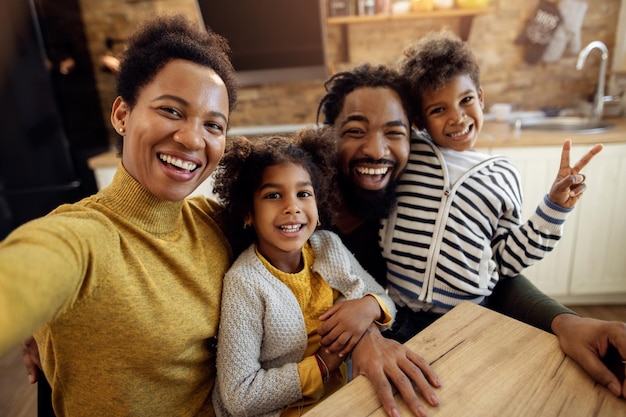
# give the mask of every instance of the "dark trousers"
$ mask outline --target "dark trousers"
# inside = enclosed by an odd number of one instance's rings
[[[382,335],[387,338],[395,340],[403,344],[443,315],[442,314],[426,312],[414,312],[410,309],[406,307],[398,307],[396,317],[394,322],[390,329],[382,332]]]
[[[52,405],[51,394],[51,387],[41,369],[39,373],[39,378],[37,384],[37,412],[38,417],[55,417]]]

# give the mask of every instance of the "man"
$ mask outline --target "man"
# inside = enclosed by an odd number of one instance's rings
[[[388,215],[395,203],[395,186],[408,160],[411,122],[414,118],[411,97],[407,96],[409,90],[404,79],[388,67],[364,64],[348,71],[335,74],[325,84],[327,93],[320,102],[318,113],[324,115],[324,123],[335,127],[338,139],[339,186],[344,202],[335,228],[363,266],[383,284],[387,270],[378,245],[379,220]],[[490,308],[557,335],[561,347],[565,353],[575,360],[596,380],[617,396],[626,394],[626,384],[621,384],[601,361],[610,346],[617,348],[622,358],[626,358],[626,324],[580,317],[540,291],[524,277],[520,275],[499,284],[486,303]],[[409,381],[415,382],[425,400],[435,406],[438,402],[432,387],[438,387],[440,382],[419,356],[412,356],[392,342],[370,332],[353,351],[354,375],[365,374],[373,384],[389,416],[399,415],[391,392],[390,383],[394,384],[415,415],[427,415]],[[435,316],[425,318],[434,321]]]

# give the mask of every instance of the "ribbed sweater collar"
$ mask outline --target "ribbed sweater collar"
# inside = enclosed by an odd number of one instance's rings
[[[185,201],[170,201],[159,198],[153,194],[130,175],[120,162],[111,184],[99,193],[103,203],[127,221],[152,234],[167,234],[177,229],[180,224],[182,207]]]

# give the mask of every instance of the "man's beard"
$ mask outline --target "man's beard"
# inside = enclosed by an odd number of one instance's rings
[[[387,186],[380,190],[369,190],[359,187],[353,183],[350,177],[339,171],[338,176],[338,185],[344,205],[350,214],[361,219],[378,218],[383,218],[387,217],[396,204],[396,198],[395,191],[397,183],[397,178],[391,179]]]

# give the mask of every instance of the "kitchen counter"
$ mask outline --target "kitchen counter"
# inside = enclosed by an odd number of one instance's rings
[[[516,132],[508,122],[485,122],[476,147],[481,148],[504,147],[537,146],[561,146],[564,140],[568,138],[572,139],[573,145],[592,145],[598,143],[608,144],[615,143],[622,143],[626,142],[626,118],[614,118],[605,120],[615,124],[615,127],[605,132],[589,134],[590,133],[578,133],[559,131],[523,130]]]
[[[485,122],[476,147],[481,148],[531,146],[560,146],[566,138],[571,138],[574,145],[592,145],[596,143],[601,143],[605,144],[626,142],[626,118],[617,118],[609,120],[617,126],[607,132],[588,134],[532,130],[523,130],[518,133],[506,122]],[[279,126],[266,126],[234,128],[229,131],[229,135],[245,135],[252,136],[260,134],[289,133],[307,125],[281,125]],[[114,149],[110,151],[88,159],[88,166],[93,170],[100,168],[112,168],[117,166],[119,160]]]

